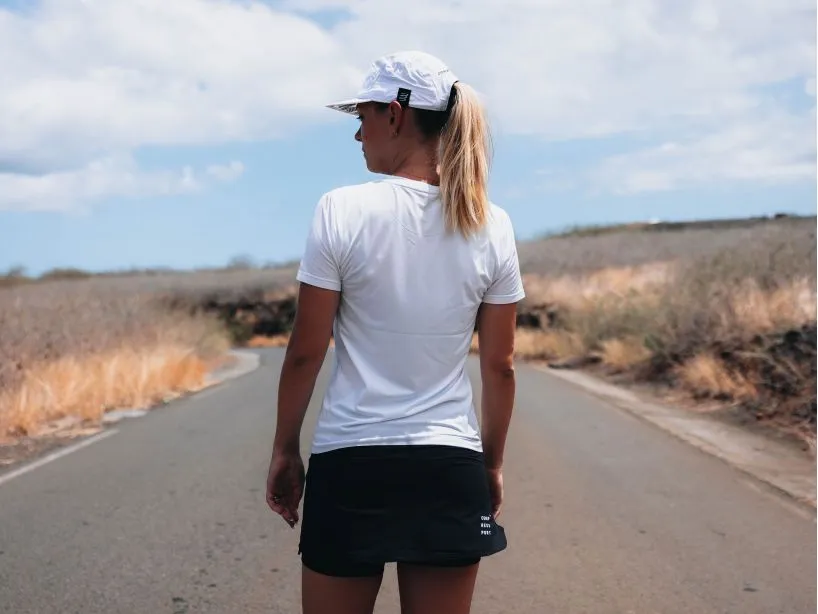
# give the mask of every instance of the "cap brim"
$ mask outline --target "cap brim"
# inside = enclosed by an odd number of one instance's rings
[[[327,104],[325,107],[349,114],[358,114],[357,105],[368,101],[362,99],[356,98]]]

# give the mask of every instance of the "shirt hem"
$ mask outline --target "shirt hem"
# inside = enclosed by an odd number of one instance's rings
[[[376,438],[364,440],[341,441],[329,443],[313,443],[310,450],[311,454],[319,454],[345,448],[371,446],[380,446],[389,445],[400,446],[423,445],[435,445],[459,447],[479,452],[483,452],[482,441],[478,439],[473,439],[456,436],[424,435],[411,438],[405,436]]]
[[[299,271],[296,277],[298,281],[302,282],[325,289],[337,291],[341,291],[341,285],[339,282],[318,277],[303,271]]]
[[[518,302],[526,296],[524,291],[520,291],[516,293],[508,295],[501,295],[489,296],[487,295],[483,297],[483,302],[490,304],[506,304]]]

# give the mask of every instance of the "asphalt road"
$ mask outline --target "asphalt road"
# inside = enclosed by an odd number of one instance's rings
[[[813,518],[753,484],[728,466],[564,382],[522,365],[518,371],[518,405],[510,436],[506,472],[507,502],[500,518],[509,538],[509,550],[483,562],[475,598],[474,613],[641,614],[803,614],[816,612],[816,524]],[[0,485],[0,612],[27,613],[299,613],[300,588],[296,533],[265,507],[264,486],[274,422],[274,403],[282,350],[266,350],[259,370],[202,394],[172,404],[138,420],[120,423],[112,436]],[[394,568],[388,570],[376,612],[398,612]],[[315,403],[305,425],[305,442],[314,425]]]

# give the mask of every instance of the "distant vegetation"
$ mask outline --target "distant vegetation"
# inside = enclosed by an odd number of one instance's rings
[[[766,224],[772,220],[780,220],[803,221],[814,220],[815,216],[803,216],[780,213],[773,216],[763,216],[747,218],[718,219],[686,221],[662,221],[657,219],[644,222],[636,222],[620,224],[573,226],[563,230],[546,234],[541,238],[598,236],[604,234],[611,234],[627,232],[654,232],[713,229],[718,230],[725,230],[739,228],[751,228]]]
[[[519,250],[528,296],[519,309],[518,357],[546,361],[556,367],[589,368],[620,381],[642,383],[700,402],[715,402],[740,419],[772,425],[812,444],[815,438],[816,258],[816,219],[781,216],[777,219],[638,224],[615,227],[580,228],[520,244]],[[248,257],[237,257],[223,267],[184,273],[161,269],[95,274],[69,269],[51,271],[33,280],[19,268],[0,277],[0,391],[0,435],[35,433],[44,421],[68,414],[79,414],[93,420],[115,405],[149,404],[165,395],[199,387],[208,368],[230,344],[280,344],[290,330],[295,307],[295,263],[259,267]]]
[[[255,296],[259,288],[287,287],[292,284],[293,269],[278,269],[106,275],[74,275],[25,281],[0,288],[0,437],[36,434],[48,421],[74,414],[95,422],[105,412],[118,407],[147,406],[173,395],[196,389],[204,383],[206,371],[224,357],[226,349],[237,340],[242,341],[242,328],[206,308],[213,295],[228,301],[242,301],[242,297]]]
[[[781,218],[774,220],[748,220],[668,225],[657,232],[657,224],[635,231],[632,227],[611,232],[574,233],[520,245],[520,255],[529,294],[522,309],[527,330],[521,330],[518,351],[521,357],[550,361],[557,366],[589,365],[617,379],[651,383],[691,394],[696,399],[717,401],[732,408],[732,415],[772,425],[814,444],[816,409],[816,218]]]
[[[175,270],[169,267],[133,268],[118,270],[94,272],[72,267],[64,268],[54,268],[37,275],[31,275],[27,273],[25,267],[18,265],[0,273],[0,288],[10,286],[44,282],[95,278],[99,279],[171,276],[198,274],[209,274],[228,273],[238,271],[266,271],[292,268],[296,264],[292,261],[284,262],[272,262],[261,265],[257,264],[250,256],[241,255],[231,258],[224,267],[203,267],[192,270],[183,271]]]

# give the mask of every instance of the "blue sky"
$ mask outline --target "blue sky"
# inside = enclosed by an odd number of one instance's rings
[[[673,2],[627,2],[609,15],[591,0],[548,4],[519,0],[500,13],[491,2],[457,3],[424,1],[424,18],[402,20],[364,1],[295,0],[277,3],[179,0],[171,7],[157,0],[136,3],[54,0],[38,3],[0,2],[0,56],[11,57],[11,70],[0,78],[0,270],[18,264],[35,274],[57,266],[100,270],[157,266],[188,268],[225,264],[232,256],[246,255],[261,263],[298,259],[314,205],[322,193],[337,186],[377,178],[367,172],[353,136],[357,121],[321,107],[322,103],[353,92],[369,61],[382,53],[403,48],[422,48],[438,55],[485,94],[494,125],[495,155],[491,182],[493,200],[510,212],[520,240],[571,225],[654,219],[684,219],[815,212],[815,9],[803,2],[701,2],[687,15]],[[462,51],[452,39],[459,27],[481,43],[470,53]],[[516,24],[506,18],[509,10],[527,19]]]

